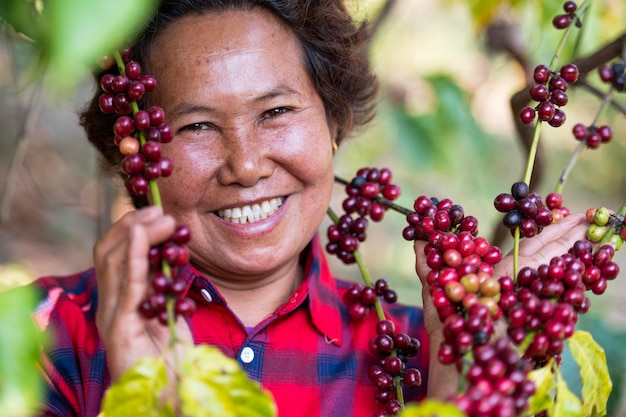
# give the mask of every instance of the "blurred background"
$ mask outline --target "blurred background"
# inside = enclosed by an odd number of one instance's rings
[[[493,198],[523,178],[527,155],[522,133],[516,127],[517,111],[511,110],[511,98],[526,88],[529,73],[536,65],[549,63],[564,32],[551,27],[552,17],[563,12],[561,1],[353,0],[347,4],[359,19],[372,19],[376,31],[370,49],[382,85],[379,115],[369,128],[343,144],[336,156],[336,175],[350,180],[361,166],[390,168],[403,191],[398,203],[410,208],[419,194],[451,199],[480,220],[480,234],[507,252],[513,243],[499,228],[501,216],[493,207]],[[106,41],[70,32],[58,20],[59,40],[36,33],[29,38],[41,36],[43,49],[12,29],[0,20],[0,245],[0,291],[27,283],[38,276],[68,274],[91,266],[93,244],[113,220],[130,207],[124,193],[100,172],[95,155],[78,125],[77,115],[94,89],[83,60],[87,41],[104,49]],[[626,52],[626,3],[622,0],[594,0],[585,16],[583,29],[574,33],[562,52],[559,66],[577,59],[590,66],[581,86],[570,86],[566,123],[561,128],[543,127],[537,170],[531,186],[544,196],[554,190],[558,179],[577,144],[570,131],[574,123],[592,124],[602,100],[593,91],[604,93],[609,87],[600,81],[595,68],[606,61],[610,63]],[[576,213],[600,205],[616,210],[626,201],[626,101],[623,93],[615,95],[616,104],[602,113],[598,123],[611,125],[615,139],[596,150],[583,150],[563,190],[566,206]],[[398,290],[401,302],[419,304],[421,287],[414,273],[412,245],[400,237],[405,221],[402,215],[388,211],[383,223],[370,225],[367,241],[360,248],[374,278],[384,277]],[[598,302],[592,298],[592,309],[580,326],[592,329],[595,339],[606,348],[614,385],[610,415],[625,415],[621,392],[625,372],[626,284],[620,275]],[[340,276],[359,281],[358,268],[330,260]],[[52,51],[45,77],[37,70],[41,50]],[[344,188],[338,185],[331,207],[340,212]],[[126,25],[137,24],[130,18],[145,11],[137,10],[123,18]],[[615,259],[626,270],[626,256],[619,251]],[[598,51],[604,51],[600,58],[588,58]]]

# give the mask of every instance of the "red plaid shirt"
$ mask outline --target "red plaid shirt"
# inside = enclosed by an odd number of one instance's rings
[[[249,376],[273,394],[281,417],[369,417],[382,406],[374,400],[376,388],[367,376],[368,368],[377,361],[368,349],[368,343],[375,334],[376,314],[369,314],[365,321],[357,322],[351,321],[342,297],[351,284],[333,278],[317,236],[303,255],[305,266],[305,280],[286,303],[252,329],[246,329],[230,309],[211,281],[190,267],[180,271],[188,282],[188,295],[198,301],[198,309],[189,321],[196,344],[213,344],[226,355],[236,359]],[[61,278],[48,276],[33,283],[41,293],[42,300],[34,316],[41,329],[54,335],[54,341],[43,358],[42,369],[48,387],[42,415],[91,417],[98,415],[104,391],[110,384],[103,347],[95,325],[97,298],[95,272],[93,268],[75,275]],[[428,350],[421,309],[393,304],[384,308],[389,317],[395,321],[398,329],[422,341],[422,351],[409,363],[422,371],[424,381],[420,389],[404,389],[405,400],[414,401],[424,397],[428,371]]]

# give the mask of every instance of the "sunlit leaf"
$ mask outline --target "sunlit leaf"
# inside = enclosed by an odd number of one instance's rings
[[[561,373],[557,370],[557,393],[554,406],[549,414],[550,416],[559,417],[581,417],[584,415],[582,405],[579,398],[571,392],[565,381],[562,377]]]
[[[556,383],[555,377],[550,366],[545,366],[541,368],[531,371],[528,376],[529,379],[534,382],[536,388],[536,392],[529,400],[529,414],[532,415],[536,414],[543,410],[548,409],[552,404],[554,399]]]
[[[105,417],[135,417],[139,416],[156,417],[173,417],[174,414],[170,408],[161,404],[161,394],[168,383],[165,363],[162,358],[143,358],[108,389],[104,397],[102,410]]]
[[[386,0],[350,0],[346,2],[346,6],[350,14],[356,21],[373,20],[387,2]]]
[[[87,69],[93,66],[99,56],[109,53],[112,49],[121,47],[127,38],[141,30],[146,21],[151,15],[155,0],[109,0],[105,1],[95,0],[56,0],[46,2],[43,15],[45,34],[44,53],[51,86],[56,89],[62,91],[73,88],[88,74]]]
[[[582,394],[584,409],[584,415],[591,417],[602,416],[606,414],[608,399],[612,389],[612,384],[607,366],[606,357],[604,350],[601,346],[597,344],[590,333],[578,329],[568,341],[568,345],[575,360],[579,367],[582,384]]]
[[[428,400],[415,404],[409,404],[397,417],[434,417],[438,416],[443,417],[466,417],[465,413],[458,409],[455,405],[434,400]]]
[[[259,384],[249,379],[247,375],[239,366],[236,361],[225,356],[216,348],[204,345],[200,345],[187,349],[183,360],[180,379],[179,394],[182,414],[197,417],[219,416],[224,417],[271,417],[276,415],[276,407],[270,394],[266,391],[262,390]]]
[[[21,287],[16,289],[0,294],[0,340],[2,344],[0,351],[0,416],[24,416],[29,415],[28,411],[31,410],[43,387],[41,377],[36,365],[43,345],[43,333],[38,330],[31,315],[36,303],[36,297],[34,291],[29,287]]]

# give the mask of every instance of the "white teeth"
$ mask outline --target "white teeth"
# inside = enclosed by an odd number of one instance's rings
[[[260,214],[260,218],[263,219],[268,218],[266,217],[274,211],[271,208],[271,206],[268,201],[265,201],[259,206],[261,211]]]
[[[249,205],[221,210],[217,211],[219,216],[224,219],[234,223],[240,223],[242,224],[255,222],[266,218],[274,213],[283,203],[283,198],[276,198],[264,201],[260,204],[256,203],[251,206]]]

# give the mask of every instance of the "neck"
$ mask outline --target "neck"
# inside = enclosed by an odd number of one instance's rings
[[[303,269],[298,262],[293,262],[275,273],[261,278],[233,280],[225,280],[211,277],[214,283],[228,303],[229,306],[246,327],[252,327],[256,325],[268,316],[274,313],[276,309],[286,302],[303,280]]]

